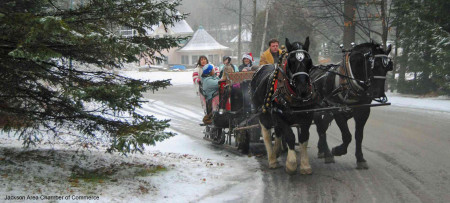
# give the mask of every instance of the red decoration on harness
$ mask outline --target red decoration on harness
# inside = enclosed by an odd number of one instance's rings
[[[289,84],[288,80],[285,80],[285,86],[286,86],[288,90],[291,95],[295,95],[295,93],[292,89],[291,85]],[[283,70],[286,74],[287,59],[284,63]]]

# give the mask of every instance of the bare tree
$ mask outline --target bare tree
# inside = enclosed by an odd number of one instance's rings
[[[355,26],[355,16],[356,4],[356,0],[345,0],[344,3],[344,29],[343,42],[345,49],[349,49],[352,42],[355,42],[355,31],[356,33]]]
[[[238,31],[239,29],[238,36],[238,59],[241,55],[241,45],[242,29],[242,0],[239,0],[239,27]]]

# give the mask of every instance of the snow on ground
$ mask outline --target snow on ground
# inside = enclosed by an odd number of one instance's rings
[[[127,157],[117,154],[104,153],[104,149],[96,150],[89,150],[74,146],[70,147],[61,144],[51,145],[44,143],[35,148],[23,150],[19,141],[12,139],[5,133],[0,133],[0,140],[0,198],[4,199],[8,196],[25,197],[29,195],[36,196],[41,199],[47,196],[70,196],[69,200],[77,201],[79,197],[90,196],[97,199],[101,202],[138,202],[195,202],[208,201],[211,197],[216,201],[229,201],[238,200],[241,196],[257,198],[262,197],[261,192],[263,190],[262,177],[257,161],[253,158],[232,156],[225,153],[214,153],[202,144],[194,141],[187,136],[179,133],[174,137],[160,143],[141,154],[132,154]],[[248,199],[252,201],[260,201],[257,199]]]
[[[420,98],[416,96],[403,95],[395,93],[388,93],[386,94],[392,106],[408,107],[409,108],[421,109],[437,111],[448,112],[450,113],[450,99],[447,97],[442,96],[438,97],[428,98]]]
[[[387,93],[389,100],[393,106],[397,106],[413,108],[430,110],[450,112],[450,98],[448,97],[424,98],[420,98],[416,96],[405,95],[394,93]],[[178,72],[147,72],[127,71],[123,71],[119,73],[124,76],[131,77],[137,79],[151,80],[151,81],[155,80],[166,79],[172,79],[171,83],[174,85],[188,85],[192,84],[192,71]]]
[[[69,196],[69,200],[76,202],[88,196],[99,199],[92,202],[121,202],[125,201],[166,202],[209,202],[240,201],[261,202],[264,188],[260,167],[256,159],[252,157],[246,157],[230,154],[223,150],[212,150],[200,140],[196,140],[172,129],[168,129],[178,134],[176,136],[159,143],[155,146],[147,146],[143,154],[131,154],[126,157],[122,155],[104,153],[104,147],[99,143],[97,149],[80,145],[69,146],[58,139],[53,145],[46,141],[36,147],[25,149],[21,148],[21,142],[5,133],[0,133],[0,199],[4,200],[5,196],[27,197],[27,195],[36,195],[38,199],[45,198],[55,198]],[[389,99],[393,106],[450,112],[450,101],[447,97],[429,98],[419,98],[407,97],[397,94],[388,94]],[[172,85],[192,85],[192,71],[181,72],[152,72],[122,71],[118,73],[132,78],[149,80],[172,79]],[[165,106],[178,114],[181,119],[190,119],[201,120],[201,116],[189,110],[170,106],[160,101],[150,101],[155,105],[162,108],[150,108],[147,103],[138,112],[145,114],[151,114],[160,119],[169,118]]]
[[[181,71],[177,72],[173,71],[167,72],[148,72],[128,71],[120,71],[119,74],[128,77],[136,79],[145,80],[155,81],[156,80],[171,79],[171,83],[174,85],[188,85],[193,84],[192,76],[193,72],[191,71]]]
[[[130,154],[126,156],[119,154],[109,154],[104,152],[105,148],[100,142],[97,146],[73,145],[67,145],[66,139],[55,139],[52,144],[46,138],[36,147],[23,149],[20,141],[16,137],[0,132],[0,199],[4,200],[8,195],[27,200],[28,196],[49,201],[68,196],[70,201],[86,200],[87,197],[94,198],[94,202],[189,202],[213,202],[236,201],[262,202],[264,186],[262,182],[262,175],[259,164],[254,157],[237,156],[222,150],[211,150],[204,141],[196,140],[175,130],[168,129],[178,134],[153,146],[147,146],[143,154]],[[192,72],[147,72],[127,71],[120,74],[139,79],[154,80],[171,78],[174,85],[183,85],[192,84]],[[163,106],[168,105],[158,101],[150,101],[161,108],[150,108],[148,102],[138,111],[143,114],[151,114],[160,119],[170,118]],[[201,120],[201,116],[187,109],[171,107],[171,111],[177,111],[182,119],[192,119]],[[69,135],[62,133],[62,137]]]

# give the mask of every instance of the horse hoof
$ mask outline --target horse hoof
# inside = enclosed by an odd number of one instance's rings
[[[334,156],[332,155],[328,157],[325,157],[325,163],[327,164],[331,163],[335,163]]]
[[[357,162],[357,167],[355,168],[359,170],[368,169],[369,168],[367,162]]]
[[[291,174],[295,174],[297,167],[297,163],[295,162],[291,162],[293,163],[286,162],[286,171],[287,173],[293,175]]]
[[[312,173],[312,168],[302,168],[304,169],[300,169],[300,174],[303,175],[311,175]]]
[[[338,156],[345,155],[347,153],[346,150],[342,152],[339,152],[335,149],[338,147],[334,147],[333,149],[332,147],[331,154],[334,156]]]
[[[276,162],[272,163],[269,163],[269,169],[276,169],[280,167],[280,165]]]
[[[285,169],[285,170],[287,174],[291,175],[295,175],[296,171],[296,169],[294,170],[290,169],[289,170],[287,166]]]
[[[325,153],[321,152],[320,151],[317,155],[319,159],[324,158],[325,158]]]

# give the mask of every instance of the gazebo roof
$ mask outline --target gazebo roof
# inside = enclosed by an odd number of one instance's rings
[[[229,48],[220,44],[205,30],[204,30],[202,26],[199,26],[198,30],[194,33],[192,37],[186,45],[179,50],[178,49],[179,52],[196,51],[201,51],[222,50],[228,50]]]

